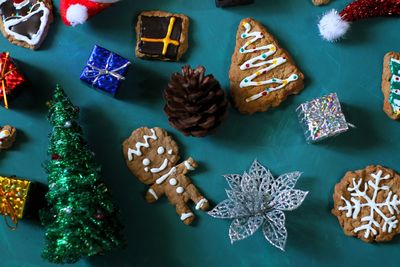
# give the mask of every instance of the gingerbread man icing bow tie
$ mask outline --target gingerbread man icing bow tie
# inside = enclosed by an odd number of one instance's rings
[[[135,176],[142,182],[150,186],[146,194],[146,198],[147,202],[152,203],[158,200],[162,195],[166,195],[170,203],[175,206],[177,214],[179,215],[182,222],[188,225],[194,221],[195,216],[187,204],[190,200],[194,202],[196,209],[207,210],[209,206],[208,200],[201,194],[186,174],[197,167],[197,164],[191,157],[182,163],[177,164],[180,158],[177,144],[168,134],[166,131],[160,128],[152,128],[142,127],[132,132],[131,136],[123,142],[123,152],[128,167]]]

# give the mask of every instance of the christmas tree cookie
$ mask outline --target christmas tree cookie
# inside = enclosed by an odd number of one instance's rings
[[[250,18],[246,18],[241,21],[237,32],[236,41],[236,47],[233,56],[229,75],[231,83],[231,92],[234,104],[240,112],[248,114],[267,111],[271,107],[277,107],[290,95],[299,93],[304,87],[304,75],[295,65],[288,53],[283,49],[279,45],[273,36],[269,34],[266,28],[258,22]]]
[[[393,170],[377,165],[379,166],[369,166],[361,170],[347,172],[341,181],[335,187],[333,198],[334,200],[334,207],[332,212],[337,218],[346,235],[357,237],[366,242],[383,242],[390,241],[396,235],[400,233],[400,228],[399,224],[400,216],[400,175]]]
[[[4,36],[13,44],[30,49],[37,49],[43,42],[46,36],[51,23],[53,20],[52,8],[53,9],[51,0],[0,0],[0,29]]]
[[[390,52],[385,55],[384,60],[383,72],[382,81],[382,91],[384,95],[384,102],[383,109],[385,112],[391,119],[396,120],[400,119],[400,53]]]

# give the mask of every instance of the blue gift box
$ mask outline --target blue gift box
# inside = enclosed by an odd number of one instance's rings
[[[102,47],[95,45],[95,46],[80,77],[81,80],[95,88],[99,89],[108,93],[114,96],[117,92],[121,81],[125,79],[124,75],[125,75],[130,64],[130,61]]]

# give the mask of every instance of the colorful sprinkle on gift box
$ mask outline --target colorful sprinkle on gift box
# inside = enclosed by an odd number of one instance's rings
[[[352,124],[347,123],[347,122],[341,108],[340,102],[336,93],[331,93],[331,94],[317,98],[302,104],[296,109],[300,124],[302,125],[307,142],[315,143],[324,140],[324,139],[338,135],[349,130],[349,126],[354,127]]]

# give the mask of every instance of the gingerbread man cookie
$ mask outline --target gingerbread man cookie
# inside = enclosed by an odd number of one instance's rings
[[[191,158],[187,159],[183,163],[177,164],[180,158],[179,153],[179,149],[176,143],[168,134],[165,130],[157,127],[153,128],[142,127],[132,132],[131,136],[123,142],[123,153],[128,167],[135,176],[142,182],[150,186],[146,194],[146,198],[147,202],[152,203],[158,200],[161,196],[165,194],[171,204],[176,207],[176,211],[182,222],[188,225],[194,221],[195,216],[187,204],[190,200],[194,202],[196,209],[207,210],[209,206],[208,200],[202,195],[187,176],[188,172],[193,170],[197,167],[197,163]]]
[[[16,129],[13,127],[9,125],[5,125],[7,126],[0,127],[0,150],[4,150],[10,148],[14,142],[16,137]]]

